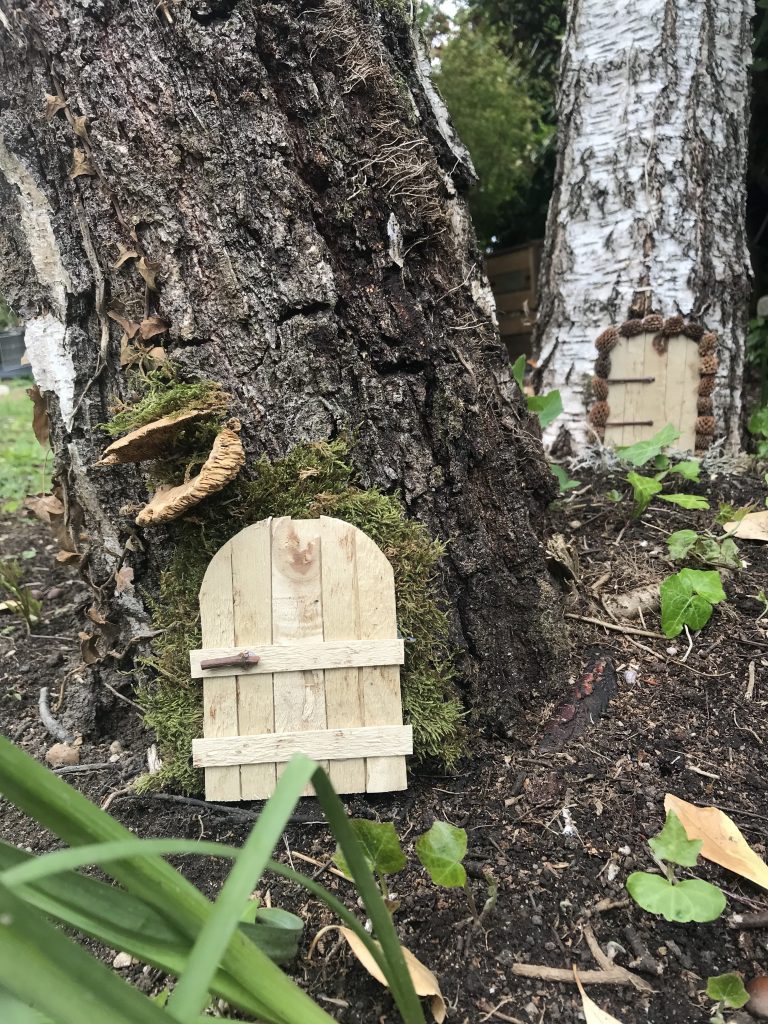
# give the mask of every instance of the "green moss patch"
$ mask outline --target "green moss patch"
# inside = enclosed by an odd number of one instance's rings
[[[405,719],[413,725],[415,754],[418,758],[434,757],[450,768],[464,751],[463,709],[454,686],[454,657],[449,642],[449,618],[435,596],[443,547],[419,523],[408,519],[398,498],[356,486],[345,441],[297,445],[284,459],[271,463],[264,458],[251,467],[251,479],[236,481],[190,516],[171,527],[176,549],[161,577],[159,597],[153,608],[155,627],[164,631],[153,641],[153,650],[146,663],[155,678],[140,685],[138,698],[148,724],[156,731],[163,761],[162,771],[141,781],[144,788],[169,788],[198,793],[202,788],[202,773],[190,766],[191,739],[202,735],[202,686],[188,675],[188,652],[201,646],[198,595],[207,564],[219,548],[244,527],[271,515],[310,519],[325,514],[350,522],[371,536],[393,564],[399,629],[405,640],[406,661],[401,676]]]
[[[195,409],[211,412],[212,417],[223,413],[227,405],[228,397],[216,382],[206,380],[191,382],[178,381],[170,368],[163,367],[149,374],[138,383],[142,395],[137,402],[120,408],[109,422],[102,425],[102,429],[113,437],[138,428],[163,417],[171,417]]]

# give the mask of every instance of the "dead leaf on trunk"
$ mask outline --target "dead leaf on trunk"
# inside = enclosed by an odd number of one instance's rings
[[[417,995],[429,998],[432,1015],[437,1024],[442,1024],[446,1017],[446,1004],[435,975],[405,947],[401,947],[407,968]],[[373,957],[354,931],[346,927],[332,925],[318,933],[318,937],[328,930],[337,930],[347,943],[351,951],[368,973],[376,980],[388,988],[388,982]]]
[[[112,266],[112,269],[118,269],[129,260],[139,258],[139,253],[132,249],[129,249],[118,242],[118,247],[119,253],[118,258]],[[116,319],[118,318],[110,313],[109,315]]]
[[[58,112],[66,108],[67,104],[66,101],[57,96],[46,94],[45,99],[45,118],[49,123]]]
[[[576,983],[581,996],[584,1015],[586,1024],[621,1024],[623,1023],[596,1005],[586,993],[583,987],[576,967],[574,965],[573,970]]]
[[[133,589],[134,570],[132,567],[123,565],[117,572],[115,576],[115,589],[118,594]]]
[[[33,512],[38,519],[50,525],[52,524],[52,517],[63,517],[64,513],[64,506],[60,499],[53,494],[44,494],[27,497],[24,502],[24,507]]]
[[[752,849],[736,825],[725,813],[714,807],[702,807],[691,804],[671,794],[666,794],[664,806],[667,812],[673,811],[682,823],[689,840],[702,839],[701,856],[743,877],[768,890],[768,866]]]
[[[78,552],[60,550],[56,556],[56,560],[58,563],[66,565],[78,563],[81,557]]]
[[[146,283],[148,288],[153,291],[157,291],[156,275],[160,268],[160,262],[147,261],[145,257],[141,257],[137,264],[137,269]]]
[[[71,124],[75,134],[86,142],[90,142],[86,126],[87,119],[85,115],[80,115],[78,116],[73,116]]]
[[[90,666],[102,660],[102,656],[99,651],[98,646],[98,639],[96,635],[83,632],[79,632],[80,648],[80,654],[84,664]]]
[[[154,315],[145,318],[139,326],[139,333],[142,339],[146,341],[154,337],[167,331],[169,324],[159,316]]]
[[[42,395],[38,387],[34,386],[26,391],[33,403],[33,431],[38,442],[43,447],[48,447],[49,443],[50,424],[46,401]]]
[[[109,318],[118,323],[129,340],[134,338],[140,329],[140,324],[130,319],[115,311],[111,310],[107,312]]]
[[[74,179],[80,176],[92,176],[96,173],[90,158],[87,153],[83,150],[77,148],[73,150],[73,162],[69,174],[69,179]]]
[[[723,528],[728,535],[737,539],[768,542],[768,510],[764,510],[746,514],[741,520],[726,523]]]

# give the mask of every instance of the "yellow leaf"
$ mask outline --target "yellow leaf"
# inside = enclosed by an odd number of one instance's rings
[[[726,814],[714,807],[698,807],[668,793],[665,798],[665,810],[674,812],[682,823],[689,840],[698,839],[702,840],[701,856],[743,877],[768,890],[768,865],[753,851],[736,825]]]
[[[581,996],[586,1024],[623,1024],[619,1020],[597,1006],[587,995],[581,983],[576,967],[574,965],[573,969],[574,977]]]
[[[446,1014],[445,1002],[435,975],[406,948],[401,947],[416,993],[421,996],[430,998],[430,1008],[435,1021],[440,1024],[445,1020]],[[369,974],[386,987],[387,982],[376,962],[358,936],[350,929],[338,926],[338,931],[345,939],[354,955]]]

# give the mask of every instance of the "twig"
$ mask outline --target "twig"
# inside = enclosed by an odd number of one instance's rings
[[[745,699],[749,700],[753,699],[755,684],[755,661],[750,661],[748,669],[748,682],[747,689],[745,693]]]
[[[102,763],[94,763],[66,766],[54,769],[53,772],[60,775],[86,773],[94,771],[98,771],[108,769],[119,769],[119,764],[110,762],[104,762]]]
[[[693,646],[693,639],[690,633],[688,626],[684,625],[685,632],[688,639],[688,647],[685,653],[681,659],[681,664],[685,664],[692,650]]]
[[[665,655],[661,655],[646,645],[634,640],[629,636],[627,636],[627,641],[651,655],[658,660],[666,656],[666,660],[674,664],[680,665],[699,676],[710,678],[723,678],[732,674],[730,673],[706,673],[695,667]]]
[[[38,709],[40,718],[47,731],[58,741],[69,744],[73,742],[75,737],[66,730],[53,716],[50,711],[48,704],[48,688],[43,686],[40,690]]]
[[[74,644],[76,645],[78,641],[71,637],[56,635],[44,635],[31,633],[27,635],[33,639],[42,640],[47,641],[47,640],[63,642]]]
[[[768,910],[750,914],[734,914],[729,917],[727,923],[731,928],[747,929],[768,927]]]
[[[542,965],[520,964],[512,964],[511,973],[518,976],[532,978],[540,980],[575,984],[575,979],[571,969],[555,968]],[[579,976],[583,984],[607,984],[626,985],[633,984],[628,977],[630,973],[619,967],[615,966],[609,970],[582,971]],[[652,990],[649,985],[646,991]]]
[[[618,970],[624,973],[626,977],[626,981],[639,991],[652,991],[651,986],[643,979],[615,963],[603,952],[596,939],[591,925],[585,923],[582,930],[588,946],[598,964],[606,971]]]
[[[484,1016],[480,1018],[478,1024],[483,1024],[494,1017],[510,1024],[526,1024],[519,1019],[499,1012],[502,1007],[514,1001],[511,997],[505,997],[491,1010],[487,1012]]]
[[[602,898],[595,906],[584,911],[584,916],[588,918],[596,914],[610,911],[616,909],[622,909],[628,906],[630,901],[627,899],[616,900],[608,898]]]
[[[658,633],[633,627],[624,626],[617,623],[613,623],[587,616],[583,616],[575,613],[565,613],[565,617],[604,627],[604,628],[625,634],[655,638],[660,639],[666,639],[663,635]]]

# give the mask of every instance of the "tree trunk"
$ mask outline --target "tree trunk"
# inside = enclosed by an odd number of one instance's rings
[[[552,442],[564,425],[575,447],[588,440],[586,407],[595,358],[594,340],[605,329],[649,312],[690,317],[718,335],[719,364],[714,401],[717,434],[738,444],[741,385],[750,276],[745,233],[745,185],[752,0],[634,0],[620,7],[597,0],[571,0],[561,66],[558,167],[549,216],[537,329],[543,386],[561,388],[565,416],[551,425],[545,440]]]
[[[169,550],[166,530],[135,530],[135,505],[151,492],[146,472],[129,467],[93,471],[105,442],[97,427],[130,388],[119,361],[121,332],[106,311],[119,310],[133,320],[158,314],[170,325],[163,345],[184,380],[213,379],[230,392],[248,458],[284,455],[296,442],[356,434],[355,460],[364,485],[400,494],[410,514],[448,544],[444,579],[469,697],[481,720],[511,730],[523,694],[544,693],[557,661],[556,608],[538,536],[552,481],[498,339],[493,303],[462,197],[474,174],[417,52],[408,5],[397,0],[166,0],[89,0],[2,0],[2,90],[0,172],[2,290],[26,318],[29,357],[52,414],[56,472],[71,516],[78,507],[89,536],[88,570],[93,584],[112,594],[118,564],[134,568],[134,586],[112,596],[112,615],[147,623],[141,588],[151,591]],[[157,292],[146,285],[156,270]]]

